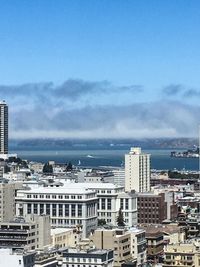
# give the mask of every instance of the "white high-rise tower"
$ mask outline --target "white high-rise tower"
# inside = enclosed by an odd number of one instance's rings
[[[8,154],[8,107],[5,101],[0,101],[0,154]]]
[[[128,155],[127,153],[125,156],[125,190],[128,191],[134,190],[138,192],[146,192],[150,191],[150,154],[148,154],[142,153],[141,148],[136,147],[132,147]]]

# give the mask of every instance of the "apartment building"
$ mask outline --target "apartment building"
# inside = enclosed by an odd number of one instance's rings
[[[15,250],[8,248],[1,248],[0,251],[0,267],[35,267],[34,262],[35,264],[35,254],[37,254],[33,251]]]
[[[141,148],[137,147],[132,147],[129,153],[125,155],[125,189],[126,191],[130,191],[134,190],[137,192],[149,192],[150,190],[150,154],[142,153]]]
[[[25,219],[20,217],[16,218],[12,221],[8,222],[0,222],[0,248],[5,248],[10,247],[14,249],[26,249],[33,250],[37,248],[43,248],[46,246],[50,245],[50,220],[49,216],[34,216],[30,215]]]
[[[163,193],[162,193],[158,195],[151,193],[139,193],[138,196],[138,203],[137,201],[138,209],[138,223],[141,224],[145,223],[148,224],[158,224],[162,223],[166,218],[167,220],[167,202],[165,202],[165,197]]]
[[[29,190],[18,190],[16,198],[16,212],[17,216],[23,216],[27,213],[28,214],[37,214],[35,215],[45,214],[50,215],[52,227],[75,227],[79,224],[82,228],[83,237],[88,236],[92,229],[96,229],[97,225],[97,205],[98,199],[94,190],[85,189],[85,188],[78,184],[74,189],[71,185],[74,183],[69,183],[68,187],[58,187],[52,188],[46,187],[42,187]]]
[[[0,154],[8,154],[8,106],[5,101],[0,101]]]
[[[4,221],[8,221],[14,218],[15,214],[15,184],[13,183],[7,183],[4,182],[0,183],[0,222]]]
[[[132,257],[137,263],[137,267],[141,267],[145,264],[147,260],[146,255],[147,257],[146,249],[147,245],[146,242],[145,231],[144,229],[136,228],[131,228],[127,231],[130,233],[131,247],[131,251]]]
[[[200,244],[199,239],[193,239],[188,241],[184,243],[171,244],[165,247],[165,253],[163,267],[178,267],[182,266],[187,267],[199,267],[200,265]]]
[[[51,245],[54,247],[60,248],[69,247],[73,247],[81,240],[82,234],[82,233],[77,230],[79,229],[69,228],[53,228],[55,229],[51,229]]]
[[[131,238],[130,233],[127,232],[123,229],[113,229],[109,230],[103,229],[98,229],[94,231],[94,233],[90,236],[90,240],[92,241],[96,248],[101,249],[106,249],[113,248],[114,250],[114,262],[113,266],[116,267],[120,267],[122,263],[132,260],[131,249]]]
[[[112,267],[113,265],[113,250],[107,249],[109,250],[103,249],[97,249],[91,248],[86,250],[82,250],[79,248],[70,248],[63,252],[62,259],[62,263],[61,267],[66,267],[64,266],[73,267],[81,267],[79,266],[88,267]]]
[[[163,256],[164,248],[164,241],[163,243],[164,236],[162,232],[154,228],[148,228],[150,229],[146,229],[146,233],[147,247],[147,259],[153,260],[158,259],[159,259],[159,257]]]

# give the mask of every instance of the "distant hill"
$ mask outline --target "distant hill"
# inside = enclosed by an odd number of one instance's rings
[[[45,149],[52,150],[75,149],[124,149],[128,148],[132,146],[138,146],[144,149],[189,149],[195,147],[193,146],[198,146],[198,140],[194,138],[160,138],[150,139],[145,139],[83,139],[35,139],[15,140],[13,139],[9,141],[9,146],[10,150],[36,150]]]

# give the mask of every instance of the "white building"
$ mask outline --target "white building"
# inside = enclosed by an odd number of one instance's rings
[[[78,267],[82,266],[89,267],[97,267],[95,266],[102,267],[112,267],[113,265],[113,251],[111,250],[103,250],[91,248],[86,250],[82,250],[78,248],[76,249],[71,248],[64,252],[63,251],[62,267],[68,266],[69,267]]]
[[[5,101],[0,101],[0,154],[8,154],[8,107]]]
[[[104,219],[108,223],[113,224],[111,225],[116,225],[117,218],[120,207],[124,215],[125,222],[127,226],[131,227],[137,224],[137,195],[131,192],[127,193],[124,192],[124,187],[122,186],[115,185],[111,183],[71,183],[69,188],[83,188],[97,192],[98,201],[97,210],[98,219]],[[65,187],[69,186],[69,182],[63,185]]]
[[[131,148],[130,153],[125,155],[125,189],[126,191],[130,191],[134,190],[137,192],[146,192],[150,191],[150,154],[143,153],[141,152],[141,148],[135,147],[137,148]]]
[[[74,189],[73,185],[76,183],[68,183],[68,186],[64,187],[55,187],[51,188],[47,187],[42,187],[29,190],[18,190],[16,198],[16,212],[17,216],[23,216],[26,214],[45,214],[50,215],[51,221],[51,225],[54,227],[75,227],[78,225],[82,226],[83,237],[87,236],[92,230],[96,228],[97,224],[97,204],[98,200],[95,191],[87,189],[78,184]]]
[[[121,169],[116,169],[112,171],[113,175],[114,175],[114,179],[113,183],[117,185],[119,185],[125,187],[125,169],[123,168],[119,168]]]
[[[14,250],[7,248],[3,249],[0,249],[0,267],[34,267],[35,257],[35,252],[27,252],[20,250]]]

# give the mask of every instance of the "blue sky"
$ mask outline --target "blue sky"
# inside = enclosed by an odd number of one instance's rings
[[[18,138],[31,137],[155,137],[197,136],[200,92],[199,86],[200,82],[200,2],[185,0],[164,1],[152,0],[141,1],[127,0],[58,0],[50,0],[18,1],[2,0],[0,12],[0,95],[9,103],[10,111],[10,136]],[[41,114],[45,123],[41,124],[40,119]]]

